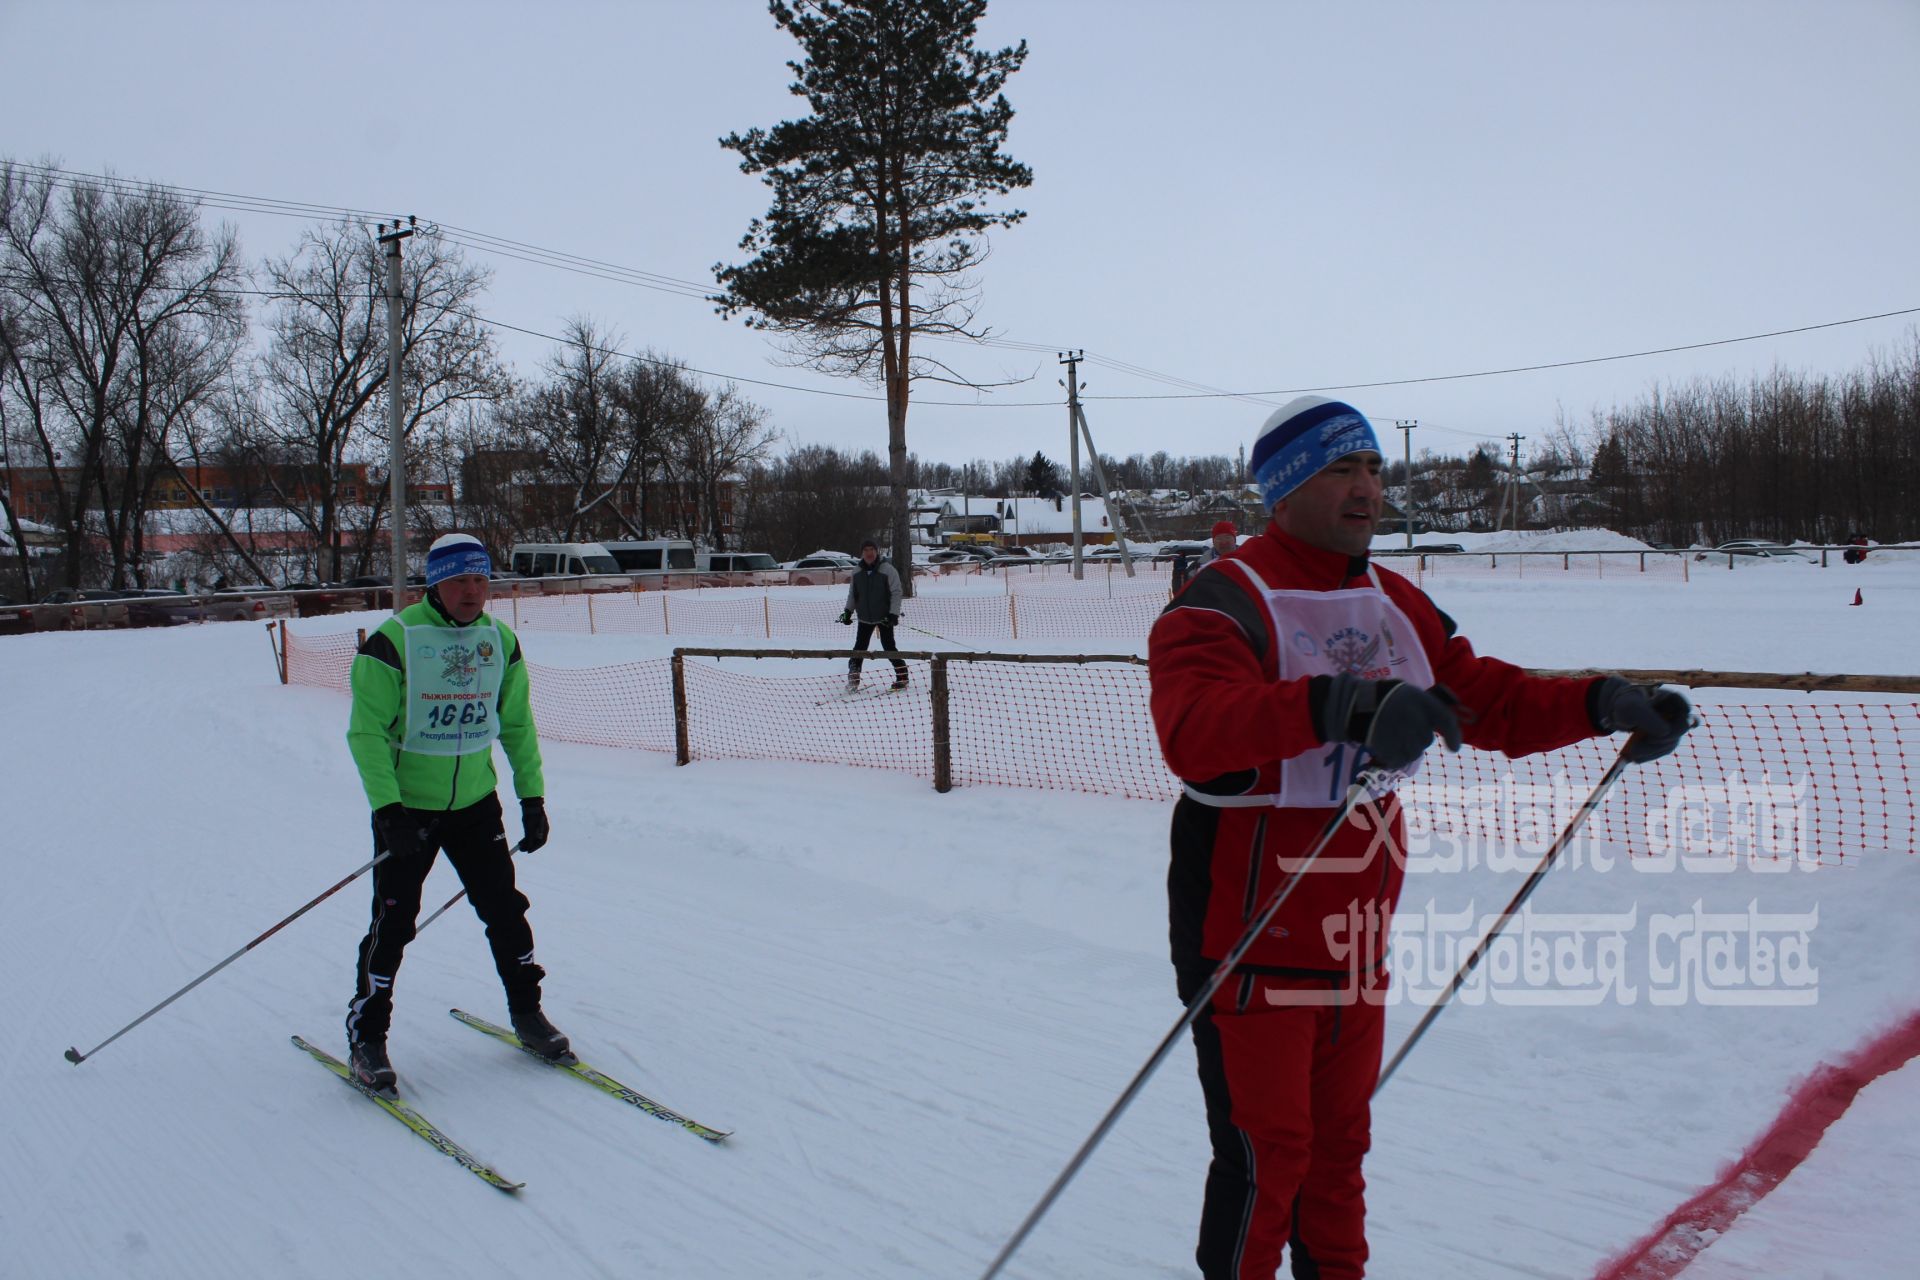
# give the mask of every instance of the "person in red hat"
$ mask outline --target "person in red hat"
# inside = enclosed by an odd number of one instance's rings
[[[1237,548],[1237,527],[1229,520],[1221,519],[1212,527],[1211,536],[1212,549],[1208,557],[1209,563],[1232,553]]]

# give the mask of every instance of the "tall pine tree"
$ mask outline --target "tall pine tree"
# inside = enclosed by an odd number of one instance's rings
[[[917,337],[986,337],[975,321],[976,287],[967,274],[982,256],[985,231],[1021,220],[1019,210],[988,210],[983,201],[1031,184],[1031,170],[1000,153],[1014,111],[1000,90],[1026,57],[1026,43],[992,52],[972,43],[987,0],[771,0],[770,13],[803,47],[791,91],[808,102],[810,115],[720,139],[774,192],[768,214],[752,222],[739,247],[754,256],[741,265],[715,267],[720,312],[782,337],[799,364],[872,381],[884,388],[888,422],[893,560],[909,565],[907,414],[912,383],[919,378],[974,384],[916,348]]]

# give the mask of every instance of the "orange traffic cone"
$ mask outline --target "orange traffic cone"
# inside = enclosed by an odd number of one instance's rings
[[[1863,606],[1863,599],[1861,590],[1857,588],[1854,600],[1851,602],[1852,606]]]

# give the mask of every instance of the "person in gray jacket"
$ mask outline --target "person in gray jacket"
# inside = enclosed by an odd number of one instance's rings
[[[880,557],[876,543],[869,538],[861,546],[861,564],[852,574],[845,608],[838,620],[844,625],[859,621],[853,649],[863,652],[869,648],[873,634],[877,629],[883,651],[897,652],[893,629],[900,623],[902,591],[899,575],[889,561]],[[858,688],[863,658],[856,655],[850,660],[847,687],[850,692]],[[893,689],[904,688],[908,681],[908,666],[897,658],[891,660],[894,668]]]

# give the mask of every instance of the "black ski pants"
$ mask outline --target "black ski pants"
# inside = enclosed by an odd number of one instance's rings
[[[538,1009],[543,971],[535,962],[532,932],[527,919],[529,901],[517,888],[499,798],[493,795],[463,809],[438,812],[410,810],[409,814],[431,833],[428,845],[418,854],[379,861],[373,868],[371,927],[359,947],[356,991],[346,1020],[349,1041],[384,1041],[391,1022],[393,984],[406,947],[415,934],[424,883],[439,851],[444,850],[483,926],[511,1011]],[[376,855],[386,850],[377,824],[373,832]]]
[[[893,627],[884,622],[870,623],[863,620],[858,622],[855,642],[852,648],[863,652],[869,649],[873,635],[877,630],[882,650],[897,653]],[[896,684],[905,684],[908,679],[908,669],[904,660],[892,659]],[[864,659],[858,655],[849,660],[849,679],[857,679],[861,671]]]

